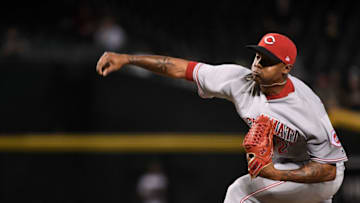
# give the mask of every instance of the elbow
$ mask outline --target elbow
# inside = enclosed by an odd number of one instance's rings
[[[324,181],[331,181],[335,180],[336,176],[336,166],[332,165],[329,165],[328,173],[327,176],[326,176]]]
[[[335,165],[328,164],[315,162],[311,162],[303,168],[305,172],[307,177],[305,182],[308,183],[315,183],[331,181],[335,180],[336,176],[336,172],[337,170]]]

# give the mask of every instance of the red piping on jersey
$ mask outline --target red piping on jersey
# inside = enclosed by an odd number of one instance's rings
[[[291,80],[289,79],[291,78],[288,78],[286,83],[282,90],[281,90],[279,94],[274,95],[266,96],[268,100],[277,99],[282,98],[287,96],[291,93],[295,91],[294,86]]]
[[[187,66],[186,73],[186,79],[190,81],[194,81],[193,78],[193,71],[195,67],[197,64],[197,62],[190,61]]]
[[[345,157],[334,159],[328,159],[317,158],[315,157],[310,159],[312,160],[326,162],[335,162],[345,160],[347,159],[346,155]]]
[[[243,203],[244,202],[252,196],[253,196],[258,193],[272,188],[282,184],[286,182],[284,181],[279,181],[281,182],[276,182],[270,185],[260,189],[246,196],[241,199],[240,203]]]

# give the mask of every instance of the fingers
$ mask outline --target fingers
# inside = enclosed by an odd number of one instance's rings
[[[102,74],[104,77],[108,75],[110,73],[114,71],[114,68],[110,66],[110,65],[108,62],[106,65],[105,63],[105,68],[102,73]]]
[[[104,53],[100,58],[97,63],[96,70],[99,73],[97,74],[104,75],[103,71],[104,71],[105,68],[105,71],[107,66],[108,68],[109,64],[110,66],[108,56],[108,52],[104,52]]]
[[[123,59],[119,56],[122,56],[113,52],[104,52],[104,53],[100,58],[97,63],[96,67],[96,71],[97,71],[99,75],[106,76],[112,72],[113,72],[121,68],[121,67],[124,63],[121,61],[125,59]]]

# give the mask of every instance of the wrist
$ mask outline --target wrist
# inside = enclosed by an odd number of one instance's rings
[[[128,64],[132,64],[132,58],[133,56],[128,54],[124,54],[122,55],[126,58],[126,62],[124,63]]]
[[[270,179],[279,181],[283,180],[281,178],[281,171],[275,168],[273,164],[274,163],[271,163],[269,164],[262,169],[259,175],[259,176]]]

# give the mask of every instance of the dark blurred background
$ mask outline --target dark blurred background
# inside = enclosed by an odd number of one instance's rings
[[[347,173],[343,186],[335,197],[334,202],[360,202],[360,177],[358,156],[360,152],[355,143],[359,143],[360,77],[360,23],[359,1],[324,1],[258,0],[199,2],[171,1],[167,2],[147,1],[65,1],[9,3],[0,7],[0,90],[1,94],[0,105],[0,136],[21,138],[22,142],[27,136],[40,135],[46,139],[60,132],[66,136],[79,135],[86,138],[94,133],[100,136],[110,133],[119,137],[133,133],[144,135],[151,133],[184,133],[190,136],[202,133],[219,133],[243,136],[248,130],[230,102],[218,99],[203,100],[197,95],[195,86],[191,82],[166,78],[133,66],[129,66],[105,78],[98,76],[95,70],[96,62],[105,50],[133,54],[150,54],[165,55],[213,64],[234,63],[249,67],[255,55],[243,47],[248,44],[256,44],[266,32],[277,32],[285,34],[295,41],[298,49],[298,57],[292,74],[300,78],[318,94],[329,112],[335,109],[344,109],[349,113],[341,116],[345,123],[350,119],[353,125],[334,125],[350,158]],[[151,152],[83,151],[74,149],[69,151],[56,150],[42,151],[0,147],[0,202],[146,202],[141,199],[147,195],[147,189],[154,187],[158,194],[165,194],[160,203],[222,202],[228,186],[238,177],[246,173],[246,164],[243,154],[236,152]]]

